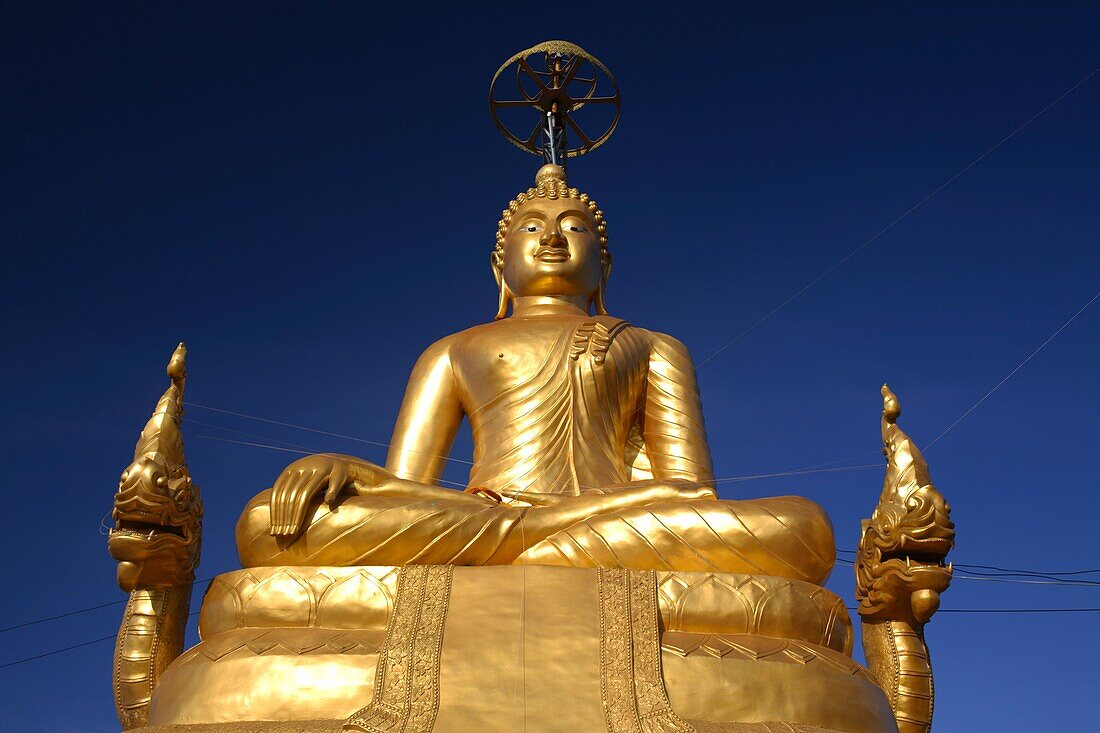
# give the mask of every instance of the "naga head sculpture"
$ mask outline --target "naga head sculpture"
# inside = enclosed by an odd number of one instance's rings
[[[606,315],[604,293],[613,261],[607,247],[607,230],[602,211],[588,195],[568,186],[564,169],[558,165],[546,164],[537,172],[535,186],[517,195],[503,212],[498,225],[495,247],[491,255],[491,266],[500,291],[497,320],[506,316],[509,302],[516,296],[543,295],[565,296],[579,299],[602,315]]]
[[[939,608],[939,596],[951,582],[952,567],[944,561],[954,542],[955,532],[948,504],[931,482],[927,464],[918,448],[896,422],[901,412],[896,395],[885,384],[881,390],[884,402],[882,418],[882,437],[887,468],[882,494],[870,520],[864,520],[855,563],[857,586],[858,611],[863,618],[902,619],[924,624]]]
[[[181,343],[173,354],[167,370],[172,382],[161,398],[137,442],[133,460],[121,474],[112,514],[116,524],[108,538],[108,551],[118,562],[118,581],[123,590],[130,591],[137,587],[160,587],[176,585],[192,581],[199,561],[203,507],[198,487],[193,484],[185,460],[180,425],[186,370],[186,347]]]

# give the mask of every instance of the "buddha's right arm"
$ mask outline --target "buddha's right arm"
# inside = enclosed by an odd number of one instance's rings
[[[463,418],[464,412],[450,357],[452,338],[444,338],[429,347],[419,358],[410,375],[405,394],[394,428],[386,463],[386,468],[397,477],[425,488],[434,488],[444,492],[449,499],[454,492],[437,488],[452,445]]]

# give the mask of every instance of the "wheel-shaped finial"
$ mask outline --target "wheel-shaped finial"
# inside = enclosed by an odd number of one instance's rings
[[[521,149],[536,155],[543,155],[547,161],[564,165],[564,158],[584,155],[606,142],[617,126],[621,109],[620,93],[614,77],[601,61],[574,44],[563,41],[546,41],[516,54],[503,64],[494,75],[489,92],[490,111],[498,128],[507,139]],[[535,109],[539,114],[533,130],[526,132],[528,122],[518,121],[512,110]],[[587,126],[597,125],[601,133],[593,135],[581,126],[576,113],[585,107],[589,108]]]

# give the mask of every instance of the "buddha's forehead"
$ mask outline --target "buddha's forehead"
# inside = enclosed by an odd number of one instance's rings
[[[540,197],[530,199],[519,207],[513,216],[513,222],[528,216],[539,215],[548,219],[555,219],[568,212],[574,212],[583,216],[591,221],[592,217],[588,209],[587,204],[575,198],[559,198],[553,199]]]

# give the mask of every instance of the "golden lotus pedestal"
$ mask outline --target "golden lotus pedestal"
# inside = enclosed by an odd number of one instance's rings
[[[201,643],[179,656],[163,674],[153,696],[148,730],[275,731],[337,730],[349,719],[369,731],[527,731],[531,733],[606,731],[842,731],[880,733],[897,730],[886,698],[867,671],[851,659],[852,629],[843,601],[822,587],[775,577],[716,573],[580,569],[544,566],[275,567],[239,570],[214,578],[204,600],[200,620]]]

